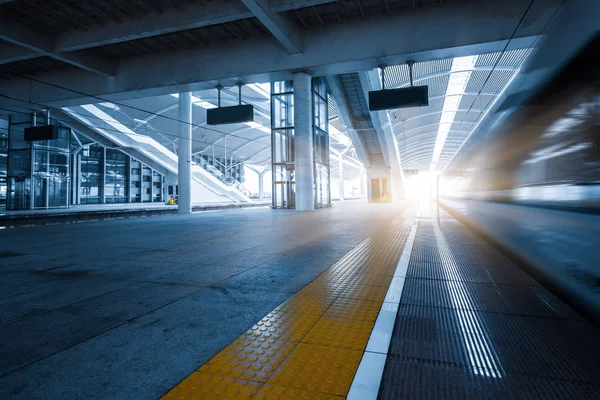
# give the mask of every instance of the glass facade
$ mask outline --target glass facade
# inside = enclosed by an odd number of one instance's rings
[[[67,128],[59,128],[57,139],[31,142],[24,141],[24,128],[44,123],[45,119],[35,115],[18,115],[10,119],[8,132],[7,173],[7,185],[6,208],[10,210],[19,210],[64,207],[69,206],[70,186],[70,148],[71,131]]]
[[[273,181],[272,198],[274,208],[295,208],[295,181],[294,174],[295,170],[294,151],[294,125],[293,112],[294,102],[292,81],[284,81],[271,83],[271,113],[272,135],[272,177]],[[315,78],[312,83],[313,89],[313,129],[315,181],[314,180],[315,207],[325,207],[331,205],[330,184],[330,169],[328,123],[328,98],[326,87],[321,79]]]
[[[7,172],[8,150],[8,120],[4,120],[0,119],[0,209],[4,209],[6,205],[7,187]]]
[[[6,210],[46,209],[50,208],[67,207],[73,204],[93,204],[139,202],[163,202],[164,175],[119,150],[108,148],[95,143],[83,144],[76,138],[69,128],[59,127],[58,138],[53,140],[29,142],[24,140],[24,129],[35,124],[40,125],[47,123],[44,115],[35,115],[17,115],[9,119],[7,132],[4,136],[0,125],[0,163],[6,159],[6,169],[0,168],[0,190],[6,193]],[[1,187],[2,182],[6,182],[5,191]]]

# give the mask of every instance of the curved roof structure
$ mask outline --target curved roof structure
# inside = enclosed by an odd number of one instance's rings
[[[531,49],[515,50],[417,63],[413,67],[413,85],[427,85],[429,89],[429,106],[391,110],[389,114],[397,142],[403,169],[417,169],[421,172],[432,170],[442,171],[452,159],[494,102],[514,77],[525,59],[530,54]],[[386,68],[385,73],[386,88],[410,87],[409,67],[405,65],[394,65]]]
[[[248,84],[242,87],[242,102],[252,104],[254,108],[255,119],[251,122],[227,125],[211,126],[206,124],[206,110],[218,106],[218,93],[216,89],[193,92],[192,153],[196,155],[205,155],[220,158],[225,158],[230,162],[241,162],[251,165],[259,165],[270,166],[271,154],[270,96],[270,84]],[[167,95],[127,100],[113,103],[107,102],[64,108],[68,112],[84,118],[89,125],[114,133],[138,134],[151,137],[167,149],[176,154],[178,146],[177,140],[179,133],[178,94]],[[330,103],[330,149],[333,157],[338,158],[341,154],[349,162],[353,162],[360,167],[353,150],[351,141],[344,132],[345,127],[339,123],[334,107]],[[238,88],[234,87],[221,90],[221,106],[238,105]]]

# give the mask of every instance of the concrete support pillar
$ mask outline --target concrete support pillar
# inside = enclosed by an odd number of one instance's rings
[[[366,179],[367,180],[365,169],[361,168],[360,173],[360,180],[359,184],[360,190],[360,197],[363,198],[367,198],[367,197],[366,189],[367,185]]]
[[[313,121],[312,106],[312,90],[311,83],[312,79],[310,75],[306,73],[295,73],[293,77],[294,103],[294,136],[295,158],[295,196],[296,210],[307,211],[314,210],[314,151],[312,121]]]
[[[258,177],[259,193],[259,199],[262,200],[264,195],[264,188],[263,183],[264,179],[264,175],[266,171],[261,171],[263,172],[258,173]]]
[[[192,185],[191,159],[192,145],[192,107],[191,92],[179,93],[178,112],[178,116],[180,123],[178,146],[178,213],[183,214],[191,213],[192,207],[191,185]]]
[[[342,201],[344,200],[344,174],[343,159],[343,155],[340,155],[338,162],[339,180],[338,178],[339,194],[339,200]]]

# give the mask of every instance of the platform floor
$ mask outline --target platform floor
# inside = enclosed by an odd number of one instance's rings
[[[31,399],[121,398],[126,399],[289,399],[300,398],[351,399],[373,339],[387,342],[380,352],[382,385],[362,400],[412,398],[486,398],[577,399],[600,398],[600,330],[443,210],[428,204],[367,204],[348,202],[310,213],[249,209],[59,226],[49,226],[0,231],[0,398]],[[382,318],[389,322],[389,332],[379,331]]]
[[[443,204],[451,209],[453,213],[463,220],[469,222],[496,241],[503,247],[516,254],[528,264],[534,265],[536,276],[546,285],[559,289],[574,302],[580,304],[580,308],[586,309],[588,315],[600,326],[600,215],[596,215],[546,209],[529,206],[452,198],[443,198]]]
[[[378,399],[596,399],[600,398],[600,330],[529,276],[502,254],[481,239],[445,211],[435,206],[422,208],[384,373]]]
[[[380,204],[372,205],[351,201],[311,213],[280,211],[261,208],[196,213],[191,216],[170,216],[0,230],[0,398],[23,399],[74,399],[91,398],[154,399],[161,396],[262,318],[404,210],[405,205]]]

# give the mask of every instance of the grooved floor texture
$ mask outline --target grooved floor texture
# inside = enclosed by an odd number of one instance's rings
[[[600,399],[600,330],[535,281],[510,261],[443,210],[436,207],[422,206],[421,213],[404,288],[378,398],[390,399]]]
[[[314,280],[260,320],[255,325],[166,394],[163,399],[308,399],[342,399],[347,395],[382,304],[393,276],[416,211],[410,208],[406,213],[397,217],[375,234],[360,244]]]

